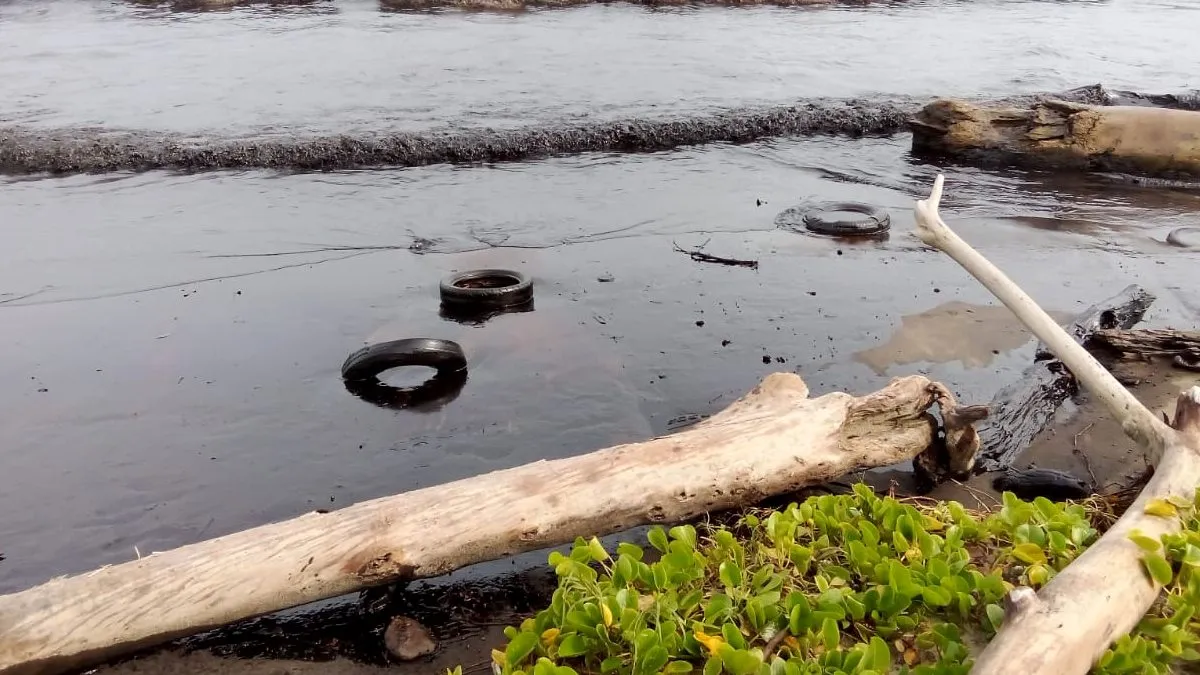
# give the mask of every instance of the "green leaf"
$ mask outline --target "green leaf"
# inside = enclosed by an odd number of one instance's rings
[[[704,622],[716,625],[718,620],[722,620],[727,617],[733,606],[733,602],[727,595],[718,593],[711,598],[704,611]]]
[[[840,640],[840,632],[836,621],[830,618],[826,618],[822,623],[821,629],[822,633],[822,641],[827,651],[832,651],[838,648]]]
[[[665,648],[660,645],[656,645],[646,651],[636,672],[651,674],[656,673],[666,665],[669,659],[669,655]]]
[[[1040,546],[1032,543],[1024,543],[1013,547],[1012,552],[1013,557],[1022,562],[1029,564],[1037,564],[1046,562],[1046,558],[1044,552]]]
[[[727,648],[722,650],[721,658],[731,675],[756,675],[762,663],[761,658],[755,654],[746,650]]]
[[[1170,563],[1161,555],[1154,553],[1144,553],[1142,560],[1143,564],[1152,579],[1160,585],[1166,585],[1170,583],[1174,576]]]
[[[597,561],[609,560],[609,555],[604,547],[597,537],[592,537],[588,544],[589,551],[592,558]]]
[[[539,637],[538,634],[531,632],[521,632],[511,639],[505,651],[505,659],[507,664],[514,667],[519,665],[524,659],[532,653],[537,646]]]
[[[669,675],[673,675],[683,673],[689,673],[693,670],[693,666],[689,663],[684,661],[670,661],[663,670],[663,672]]]
[[[1186,547],[1184,555],[1182,559],[1182,563],[1190,567],[1200,567],[1200,547],[1189,543]]]
[[[613,656],[603,660],[601,664],[601,673],[607,673],[619,669],[623,664],[623,659],[619,656]]]
[[[890,650],[886,642],[878,636],[872,636],[869,646],[869,654],[870,658],[865,662],[867,669],[881,673],[886,673],[890,670],[891,662],[891,655]]]
[[[736,649],[745,649],[747,645],[744,637],[736,625],[732,623],[725,623],[721,628],[722,638],[732,647]]]
[[[719,566],[719,575],[721,580],[727,587],[736,588],[740,587],[742,580],[742,573],[740,568],[735,561],[724,561]]]
[[[703,669],[703,675],[721,675],[723,668],[723,663],[720,657],[714,655],[707,660]]]
[[[672,538],[681,541],[687,545],[689,549],[695,549],[697,542],[697,534],[695,528],[691,525],[680,525],[670,529],[669,533]]]
[[[649,531],[647,536],[650,544],[655,548],[665,554],[668,550],[668,542],[666,534],[661,526],[655,526]]]
[[[587,644],[585,638],[577,633],[571,633],[562,637],[557,650],[557,656],[564,658],[569,658],[581,655],[587,652]]]
[[[943,607],[949,605],[953,598],[951,592],[941,587],[928,586],[922,589],[921,596],[925,603],[933,607]]]
[[[985,610],[986,616],[994,631],[999,629],[1002,624],[1004,616],[1004,611],[1002,607],[993,603],[986,605]]]
[[[641,547],[627,542],[620,542],[617,546],[617,550],[618,556],[627,555],[634,561],[638,561],[642,560],[644,553]]]
[[[1148,536],[1139,531],[1135,531],[1128,535],[1128,538],[1144,551],[1151,553],[1156,553],[1160,550],[1161,546],[1160,540]]]

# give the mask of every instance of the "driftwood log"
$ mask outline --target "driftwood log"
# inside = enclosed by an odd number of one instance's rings
[[[921,376],[898,378],[879,391],[858,397],[836,392],[809,399],[807,385],[795,374],[776,373],[720,413],[676,434],[553,461],[544,461],[247,530],[72,577],[59,578],[25,591],[0,597],[0,674],[55,674],[228,623],[396,581],[440,575],[471,564],[654,523],[686,520],[708,512],[744,506],[867,468],[903,463],[929,448],[939,431],[929,408],[936,402],[954,404],[946,388]]]
[[[1044,342],[1040,342],[1035,351],[1035,362],[1023,372],[1019,379],[997,392],[989,404],[990,416],[979,427],[981,446],[976,464],[976,472],[998,471],[1012,466],[1020,453],[1024,451],[1052,420],[1063,402],[1078,393],[1078,383],[1068,368],[1048,350]],[[1139,323],[1156,297],[1138,285],[1130,285],[1118,294],[1087,309],[1066,330],[1077,343],[1088,344],[1097,333],[1112,329],[1127,329]]]
[[[1024,107],[978,105],[955,99],[941,99],[928,104],[909,122],[913,132],[912,150],[917,153],[947,155],[983,165],[1011,164],[1037,168],[1057,168],[1122,172],[1165,177],[1192,177],[1200,175],[1200,112],[1141,106],[1095,106],[1056,100],[1041,100]]]
[[[972,672],[984,675],[1085,675],[1114,640],[1134,629],[1163,589],[1142,570],[1140,549],[1127,536],[1136,529],[1153,538],[1180,528],[1179,516],[1162,517],[1145,513],[1151,500],[1177,497],[1190,500],[1200,481],[1200,387],[1193,387],[1179,395],[1173,420],[1168,425],[1149,410],[1011,280],[946,226],[938,212],[944,178],[939,174],[929,197],[916,203],[917,234],[923,242],[946,253],[993,293],[1064,363],[1120,424],[1128,435],[1159,459],[1153,476],[1127,511],[1101,538],[1037,592],[1021,586],[1007,597],[1005,617],[998,633],[978,657]]]

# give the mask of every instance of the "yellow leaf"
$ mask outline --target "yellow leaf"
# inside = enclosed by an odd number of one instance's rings
[[[1013,548],[1012,553],[1013,557],[1027,564],[1038,564],[1047,562],[1043,549],[1035,544],[1027,542],[1018,545]]]
[[[1161,542],[1157,539],[1152,538],[1144,534],[1140,530],[1136,530],[1129,534],[1128,538],[1136,544],[1140,548],[1145,551],[1153,553],[1158,552],[1161,546]]]
[[[1030,583],[1036,586],[1043,586],[1049,579],[1049,570],[1045,565],[1039,564],[1029,566],[1027,573]]]
[[[504,651],[493,649],[491,652],[492,662],[502,667],[506,664],[506,656]]]
[[[613,615],[611,610],[606,603],[601,603],[600,607],[602,612],[603,622],[605,627],[611,627],[613,620]]]
[[[923,526],[926,531],[934,532],[943,530],[945,527],[944,523],[930,516],[926,515],[923,518]]]
[[[1172,517],[1177,515],[1178,511],[1177,507],[1173,504],[1163,499],[1154,499],[1145,507],[1144,512],[1148,514],[1163,517]]]
[[[696,631],[694,635],[696,640],[705,646],[711,654],[715,654],[720,647],[724,642],[723,638],[716,636],[710,636],[700,631]]]
[[[561,631],[557,628],[549,628],[544,631],[541,636],[542,641],[546,644],[549,645],[553,644]]]
[[[918,652],[914,649],[910,648],[903,651],[903,659],[906,665],[913,666],[918,660]]]

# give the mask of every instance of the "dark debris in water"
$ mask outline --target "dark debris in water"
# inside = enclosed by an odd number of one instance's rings
[[[677,119],[625,120],[571,126],[551,125],[508,130],[468,130],[451,133],[402,133],[316,136],[287,138],[186,140],[181,136],[134,131],[120,132],[80,128],[64,128],[48,130],[13,127],[0,129],[0,171],[11,174],[60,174],[162,170],[197,171],[227,169],[336,170],[357,168],[418,166],[445,163],[472,163],[518,161],[563,154],[590,152],[650,152],[715,142],[743,143],[770,137],[816,134],[882,135],[903,131],[917,105],[891,102],[816,101],[791,106],[738,110],[712,115]]]
[[[482,129],[441,132],[371,133],[252,138],[199,137],[138,130],[117,131],[95,128],[62,128],[0,127],[0,172],[11,174],[66,174],[162,170],[199,171],[229,169],[334,170],[518,161],[585,152],[652,152],[714,142],[745,143],[767,138],[810,135],[889,135],[907,131],[910,117],[926,102],[918,99],[848,100],[813,99],[786,106],[735,109],[714,114],[670,119],[630,119],[574,125],[553,124],[506,130]],[[1046,96],[1087,104],[1149,105],[1200,110],[1200,97],[1197,93],[1153,95],[1108,90],[1100,85],[1090,85],[1063,92],[1006,98],[1013,101]]]

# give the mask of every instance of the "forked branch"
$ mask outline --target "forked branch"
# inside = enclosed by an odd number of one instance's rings
[[[944,179],[938,175],[929,198],[916,202],[917,235],[927,244],[946,253],[988,288],[1061,360],[1091,393],[1100,399],[1129,436],[1160,457],[1155,474],[1129,509],[1107,532],[1036,594],[1027,588],[1016,588],[1010,595],[1001,629],[977,659],[973,672],[989,675],[1085,675],[1113,641],[1132,630],[1159,595],[1162,588],[1142,571],[1140,550],[1127,536],[1136,530],[1154,538],[1180,528],[1179,518],[1146,514],[1146,506],[1154,499],[1177,496],[1190,498],[1200,481],[1200,386],[1179,395],[1174,419],[1169,426],[1160,421],[1012,281],[952,231],[937,213]]]
[[[989,261],[965,242],[944,223],[938,212],[944,179],[939,173],[928,199],[916,201],[917,236],[925,243],[946,253],[977,279],[1059,358],[1088,390],[1100,399],[1127,434],[1141,445],[1160,451],[1165,443],[1170,429],[1127,390],[1084,348],[1073,340],[1038,304]]]

